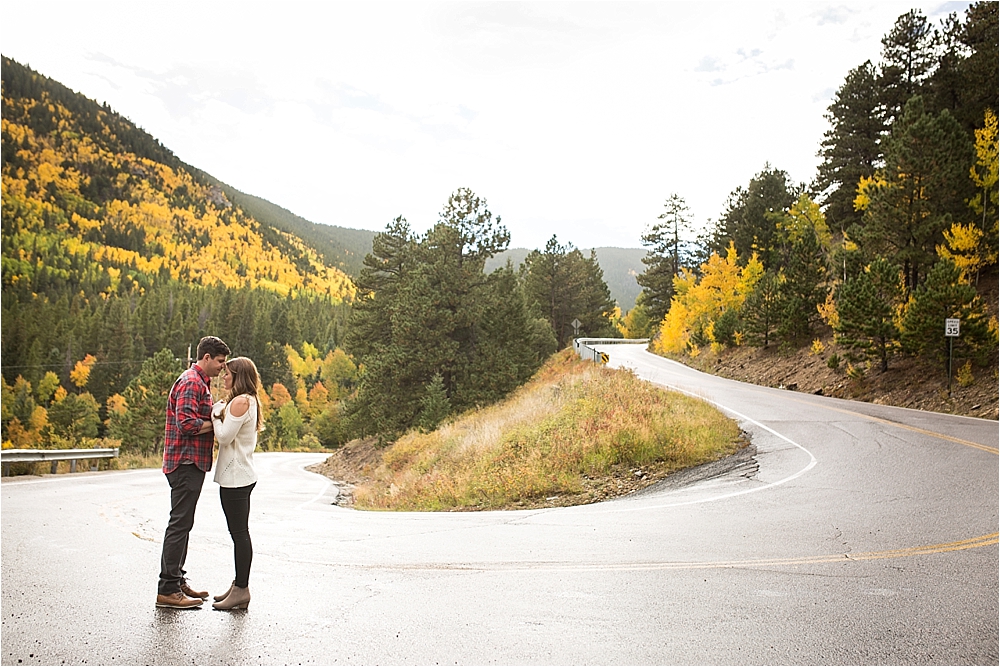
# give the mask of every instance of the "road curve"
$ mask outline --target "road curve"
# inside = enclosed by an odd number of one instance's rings
[[[323,455],[273,453],[257,455],[261,477],[252,499],[251,529],[255,550],[249,611],[234,613],[154,609],[161,539],[168,512],[168,488],[161,472],[149,470],[6,479],[2,480],[2,595],[1,664],[490,664],[998,664],[998,422],[857,403],[763,388],[702,374],[631,346],[606,346],[611,365],[630,368],[647,380],[704,398],[734,416],[753,439],[756,463],[720,472],[712,468],[616,501],[586,506],[530,511],[466,513],[370,513],[333,506],[337,488],[303,468]],[[231,548],[214,483],[207,481],[187,557],[192,583],[219,592],[232,580]]]

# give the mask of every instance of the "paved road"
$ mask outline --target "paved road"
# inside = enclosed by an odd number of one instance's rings
[[[536,511],[431,514],[358,512],[331,505],[337,488],[302,469],[320,455],[272,453],[258,456],[261,477],[253,498],[251,526],[255,549],[250,610],[236,613],[160,610],[153,608],[161,538],[168,510],[168,487],[159,471],[86,473],[53,477],[4,479],[2,486],[2,664],[256,664],[260,663],[501,664],[998,664],[998,423],[848,402],[746,385],[704,375],[628,346],[608,346],[612,364],[632,367],[641,377],[707,398],[732,412],[754,439],[756,464],[603,504]],[[230,546],[214,483],[207,482],[192,535],[188,566],[193,583],[220,592],[232,579]]]

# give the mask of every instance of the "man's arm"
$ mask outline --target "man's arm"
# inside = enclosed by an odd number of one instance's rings
[[[213,431],[213,426],[210,419],[203,419],[200,413],[202,390],[193,382],[187,382],[178,388],[176,403],[176,419],[178,428],[182,434],[189,436],[199,435]]]

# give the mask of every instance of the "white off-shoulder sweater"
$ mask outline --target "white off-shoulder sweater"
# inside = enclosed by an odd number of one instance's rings
[[[249,407],[246,413],[238,417],[232,415],[228,406],[223,402],[216,403],[212,410],[214,432],[219,445],[219,451],[214,479],[221,487],[232,488],[247,486],[257,481],[257,476],[253,463],[253,455],[257,442],[257,401],[249,397]],[[216,415],[222,412],[225,405],[225,419],[219,419]]]

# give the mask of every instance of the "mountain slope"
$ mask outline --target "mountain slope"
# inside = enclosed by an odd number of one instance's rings
[[[322,359],[341,343],[356,287],[331,258],[335,247],[315,247],[289,227],[265,222],[244,208],[234,190],[181,161],[154,138],[109,109],[5,57],[2,61],[2,252],[2,375],[7,387],[16,387],[17,400],[4,400],[3,437],[29,446],[51,443],[45,412],[67,396],[87,401],[102,423],[125,405],[120,400],[151,358],[168,349],[176,360],[184,359],[202,336],[215,335],[225,340],[236,355],[253,358],[267,387],[278,381],[297,391],[299,379],[291,370],[290,349]],[[66,412],[66,425],[80,420]]]
[[[3,287],[22,285],[38,292],[54,283],[76,285],[103,293],[170,280],[233,287],[259,287],[283,294],[299,289],[339,301],[353,297],[353,283],[335,264],[332,245],[319,250],[289,231],[294,226],[263,223],[231,200],[228,186],[181,162],[155,139],[114,112],[9,59],[3,58],[3,110],[2,131],[3,177]],[[241,197],[260,210],[266,201]]]
[[[363,258],[372,250],[372,241],[376,232],[368,230],[349,228],[312,222],[284,208],[259,197],[242,192],[205,174],[207,179],[218,184],[226,195],[233,203],[255,219],[277,229],[297,236],[313,248],[324,260],[327,265],[337,267],[353,278],[357,277],[363,265]]]

